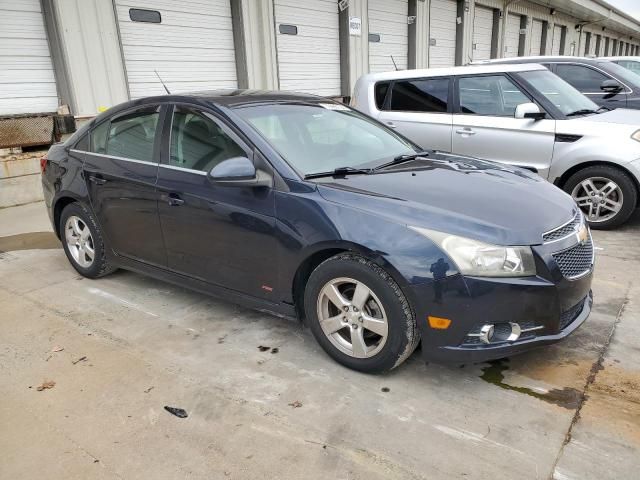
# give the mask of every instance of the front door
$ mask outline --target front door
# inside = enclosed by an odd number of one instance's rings
[[[175,106],[172,119],[169,138],[165,139],[162,162],[158,177],[160,197],[158,207],[170,270],[243,293],[268,299],[277,278],[275,219],[275,195],[272,189],[215,185],[207,175],[211,169],[225,159],[242,156],[253,159],[253,151],[228,126],[215,116],[187,106]]]
[[[455,81],[458,103],[453,119],[453,153],[467,155],[501,162],[535,170],[546,178],[552,157],[555,138],[555,120],[551,119],[536,120],[530,119],[518,119],[514,117],[516,106],[523,103],[528,103],[532,101],[514,82],[503,74],[459,77]]]
[[[602,71],[588,65],[565,63],[557,63],[554,67],[553,72],[557,75],[589,98],[598,105],[605,106],[612,109],[617,108],[623,108],[627,106],[628,89],[623,86],[622,90],[618,93],[606,93],[601,90],[602,83],[606,80],[612,80],[620,83],[619,81]]]
[[[421,78],[393,81],[391,89],[377,119],[412,140],[423,148],[451,152],[451,128],[452,116],[449,109],[449,89],[450,79],[446,77],[436,77],[432,78]]]
[[[160,135],[156,135],[164,109],[157,104],[129,110],[99,124],[90,131],[90,150],[86,155],[84,174],[92,206],[108,244],[115,254],[158,266],[166,266],[166,259],[157,210],[157,194],[155,185],[158,172]]]

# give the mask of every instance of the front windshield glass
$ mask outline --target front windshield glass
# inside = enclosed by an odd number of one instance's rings
[[[239,107],[234,110],[258,131],[280,154],[293,167],[303,175],[314,173],[332,171],[341,167],[362,168],[376,166],[404,154],[414,154],[416,150],[413,145],[392,132],[381,127],[364,115],[342,104],[328,103],[294,103]]]
[[[551,102],[565,115],[575,112],[585,110],[597,111],[599,107],[593,102],[569,84],[548,70],[535,70],[518,73],[522,78],[529,83],[541,94]]]

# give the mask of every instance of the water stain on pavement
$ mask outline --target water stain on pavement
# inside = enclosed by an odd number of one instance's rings
[[[560,406],[567,409],[574,410],[578,408],[582,399],[582,392],[574,388],[566,387],[562,389],[552,389],[545,393],[542,393],[526,387],[521,387],[510,385],[504,382],[504,371],[509,369],[508,362],[505,360],[490,361],[488,366],[482,368],[483,373],[480,378],[485,381],[504,389],[514,391],[531,396],[540,400]]]
[[[8,236],[0,237],[0,252],[8,252],[21,250],[42,249],[60,249],[62,246],[60,241],[53,232],[29,232],[31,233],[26,233]]]

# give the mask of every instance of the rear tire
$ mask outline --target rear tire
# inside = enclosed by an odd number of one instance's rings
[[[64,208],[60,217],[59,231],[65,253],[73,267],[84,277],[95,279],[111,273],[116,269],[106,260],[106,246],[98,225],[93,215],[87,207],[80,203],[71,203]]]
[[[636,186],[632,178],[625,172],[615,167],[604,165],[595,165],[580,170],[571,176],[564,185],[563,189],[572,196],[583,212],[591,228],[604,230],[616,228],[626,222],[636,208],[638,193]]]
[[[342,253],[328,259],[318,266],[311,274],[304,293],[305,315],[310,328],[319,344],[329,356],[346,367],[366,373],[381,373],[395,368],[410,356],[420,341],[415,318],[409,303],[398,285],[384,269],[361,256],[350,253]]]

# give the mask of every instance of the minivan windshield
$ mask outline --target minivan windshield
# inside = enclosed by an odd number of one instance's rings
[[[534,70],[532,71],[519,72],[519,76],[526,81],[548,100],[552,103],[566,116],[576,112],[589,112],[596,113],[600,107],[568,83],[548,70]]]
[[[344,105],[327,101],[326,103],[287,103],[236,107],[234,111],[258,131],[289,164],[304,176],[315,173],[331,171],[339,169],[374,167],[402,155],[410,155],[416,153],[416,147],[398,135],[382,127],[364,115]]]

